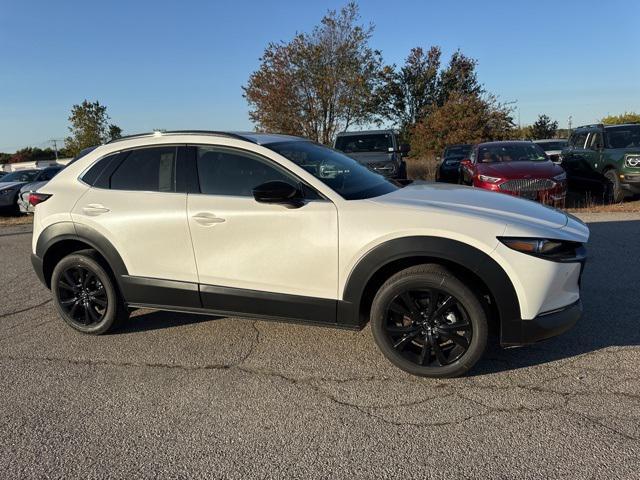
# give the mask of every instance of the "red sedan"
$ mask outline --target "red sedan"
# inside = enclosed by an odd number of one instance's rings
[[[460,165],[460,179],[461,183],[477,187],[522,197],[557,207],[563,207],[567,191],[566,173],[562,167],[553,163],[539,146],[531,142],[519,141],[486,142],[476,145],[472,148],[469,159],[463,160]]]

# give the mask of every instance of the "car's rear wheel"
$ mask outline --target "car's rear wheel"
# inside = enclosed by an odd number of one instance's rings
[[[91,252],[71,254],[65,257],[56,265],[52,274],[51,285],[54,301],[59,313],[65,322],[75,329],[84,333],[95,334],[104,334],[127,317],[127,311],[115,285],[110,275],[96,259],[91,257]]]
[[[426,264],[412,267],[393,275],[379,290],[372,304],[371,315],[372,332],[377,344],[383,353],[392,363],[411,374],[429,377],[453,377],[462,375],[472,368],[482,355],[486,345],[488,329],[486,314],[477,296],[449,271],[438,265]]]

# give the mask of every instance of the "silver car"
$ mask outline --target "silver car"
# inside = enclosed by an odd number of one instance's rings
[[[40,171],[37,177],[30,183],[24,184],[20,189],[17,198],[17,205],[21,213],[33,213],[34,207],[29,202],[29,195],[33,192],[35,192],[42,187],[63,169],[63,166],[55,166],[46,168]]]
[[[544,150],[546,154],[553,162],[558,164],[562,162],[560,156],[562,150],[567,146],[568,141],[565,139],[545,139],[541,140],[535,140],[533,143],[537,144]]]

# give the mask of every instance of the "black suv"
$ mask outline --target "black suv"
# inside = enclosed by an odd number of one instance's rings
[[[603,185],[608,199],[615,202],[621,202],[627,195],[640,193],[640,124],[607,125],[599,124],[578,127],[572,132],[568,145],[561,153],[562,164],[567,174],[569,182],[575,184],[591,185],[596,184]]]
[[[441,158],[439,160],[435,176],[435,180],[438,182],[458,183],[461,177],[460,172],[460,162],[465,159],[469,158],[471,152],[472,146],[471,144],[457,144],[455,145],[450,145],[445,148]]]

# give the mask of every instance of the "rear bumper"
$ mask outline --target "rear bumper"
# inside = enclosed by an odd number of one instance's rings
[[[43,265],[43,260],[39,257],[33,253],[31,255],[31,262],[35,272],[39,280],[48,288],[50,287],[46,283],[44,276]]]

